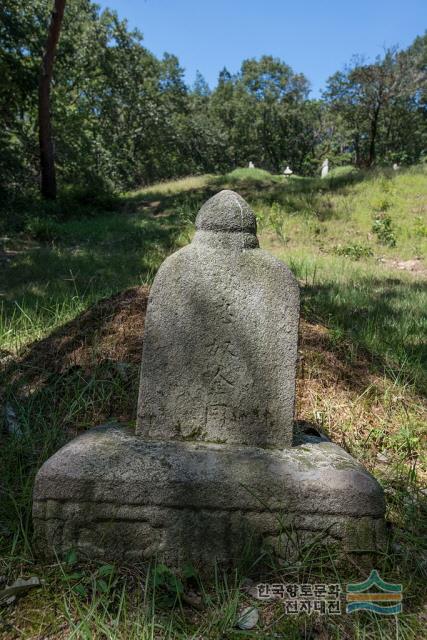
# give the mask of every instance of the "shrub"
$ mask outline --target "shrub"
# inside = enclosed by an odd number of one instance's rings
[[[374,254],[369,246],[357,243],[344,246],[339,245],[339,246],[334,247],[333,252],[338,255],[348,257],[354,260],[358,260],[363,257],[369,257]]]
[[[373,223],[372,230],[377,236],[379,242],[385,246],[394,247],[396,246],[396,241],[395,232],[391,218],[387,215],[383,214],[378,214],[374,219]]]

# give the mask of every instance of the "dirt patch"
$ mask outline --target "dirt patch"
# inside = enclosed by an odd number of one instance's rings
[[[427,269],[422,259],[420,258],[416,258],[408,260],[389,259],[381,258],[380,263],[387,267],[404,271],[410,272],[416,275],[423,277],[427,277]]]
[[[353,345],[342,341],[338,344],[332,340],[328,328],[321,324],[309,322],[302,319],[300,324],[299,351],[300,355],[297,382],[297,415],[299,419],[315,423],[322,429],[326,430],[333,440],[347,448],[346,437],[355,437],[350,431],[355,426],[360,437],[368,437],[370,431],[378,422],[386,419],[386,410],[381,400],[387,381],[375,373],[375,365],[368,355],[359,350],[355,350]]]
[[[358,393],[374,382],[376,378],[372,371],[372,362],[367,355],[360,350],[356,351],[350,343],[341,342],[337,344],[332,341],[328,328],[321,324],[311,322],[301,319],[300,325],[299,346],[300,357],[299,364],[299,380],[306,380],[317,378],[321,379],[325,386],[350,389]]]

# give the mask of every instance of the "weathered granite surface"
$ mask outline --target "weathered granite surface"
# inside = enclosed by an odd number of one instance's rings
[[[37,476],[34,493],[34,517],[37,547],[46,555],[63,554],[72,548],[89,557],[123,561],[135,561],[155,557],[177,567],[188,560],[202,567],[211,566],[213,562],[233,563],[252,545],[257,554],[261,546],[271,546],[283,556],[295,553],[299,545],[317,535],[329,542],[337,542],[347,549],[374,549],[384,538],[384,501],[382,492],[375,479],[344,450],[330,442],[306,443],[296,447],[271,450],[255,447],[201,443],[144,441],[119,427],[103,426],[89,431],[66,445],[44,464]],[[293,531],[292,541],[285,532],[286,527]]]
[[[167,258],[160,268],[152,285],[145,323],[137,433],[146,439],[196,441],[282,447],[292,443],[299,315],[299,289],[295,279],[287,266],[258,247],[255,216],[245,201],[233,191],[222,191],[202,206],[196,220],[196,234],[191,244]]]
[[[61,449],[43,465],[35,480],[33,513],[36,544],[41,554],[53,557],[74,549],[87,557],[131,562],[155,557],[177,567],[189,560],[205,570],[217,563],[235,564],[249,548],[257,557],[266,546],[285,557],[294,556],[302,544],[320,538],[345,548],[371,551],[382,545],[385,529],[383,492],[375,479],[341,448],[315,435],[305,436],[293,428],[299,306],[298,285],[287,267],[258,248],[255,216],[241,196],[225,190],[208,201],[199,211],[193,243],[166,259],[155,278],[147,310],[136,435],[111,425],[87,432]]]

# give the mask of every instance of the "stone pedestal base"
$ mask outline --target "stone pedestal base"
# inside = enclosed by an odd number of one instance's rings
[[[187,442],[147,442],[116,426],[102,426],[87,432],[65,446],[44,464],[36,477],[33,513],[37,547],[44,556],[62,556],[72,548],[85,557],[124,562],[134,562],[156,557],[176,568],[188,561],[197,566],[207,568],[215,563],[234,564],[249,548],[257,556],[263,546],[270,545],[284,556],[294,555],[302,544],[324,537],[326,542],[337,542],[346,549],[372,552],[384,542],[384,501],[382,489],[373,477],[342,449],[330,442],[309,442],[284,450]]]

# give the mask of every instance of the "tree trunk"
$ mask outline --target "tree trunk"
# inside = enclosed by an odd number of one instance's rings
[[[355,165],[360,168],[361,166],[360,145],[360,135],[358,131],[355,132],[354,139],[355,159]]]
[[[369,155],[368,162],[368,166],[370,167],[374,164],[376,157],[376,140],[378,124],[378,120],[380,109],[379,104],[375,109],[371,122],[370,133]]]
[[[66,0],[54,0],[54,7],[52,13],[45,50],[42,61],[39,82],[39,100],[38,111],[39,133],[40,160],[41,174],[41,192],[43,197],[47,199],[56,199],[56,180],[54,156],[54,149],[51,126],[50,99],[50,94],[52,77],[55,54],[63,18]]]

